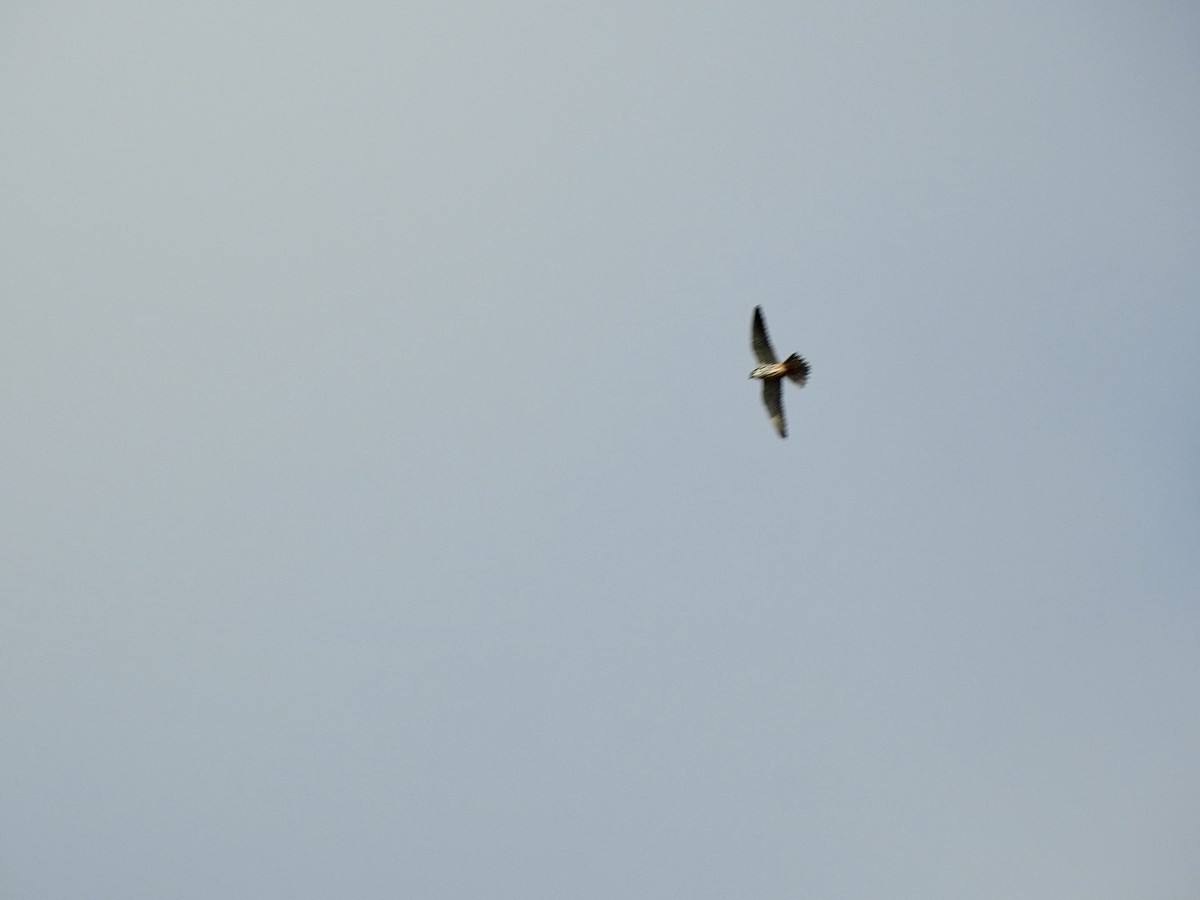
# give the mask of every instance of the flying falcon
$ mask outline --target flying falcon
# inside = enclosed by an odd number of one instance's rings
[[[787,431],[782,400],[782,378],[786,376],[802,388],[805,384],[810,371],[808,363],[801,357],[794,353],[782,362],[777,362],[767,332],[761,309],[755,306],[751,334],[751,345],[754,354],[760,364],[752,370],[749,377],[761,379],[763,383],[763,401],[780,438],[786,438]]]

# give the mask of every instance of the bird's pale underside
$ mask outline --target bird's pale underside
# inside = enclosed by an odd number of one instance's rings
[[[778,362],[773,351],[760,307],[756,306],[752,320],[751,341],[752,350],[759,363],[750,374],[751,378],[761,379],[763,383],[763,402],[779,436],[784,439],[787,435],[787,430],[782,399],[782,380],[785,376],[801,387],[805,385],[810,371],[808,363],[795,352],[782,362]]]

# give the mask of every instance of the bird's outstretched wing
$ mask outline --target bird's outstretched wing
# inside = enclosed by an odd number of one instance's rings
[[[761,307],[755,306],[751,334],[751,343],[754,354],[760,364],[771,364],[777,361],[768,336],[764,320],[761,311]]]
[[[782,400],[782,379],[778,378],[763,379],[763,401],[776,430],[781,438],[786,438],[787,431]]]

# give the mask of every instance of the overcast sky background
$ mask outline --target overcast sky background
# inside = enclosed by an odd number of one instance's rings
[[[1200,7],[1186,2],[438,3],[6,3],[0,16],[0,442],[0,591],[0,894],[14,898],[1182,898],[1200,894]],[[777,350],[812,362],[809,387],[784,389],[792,436],[776,438],[749,374],[749,316],[762,303]]]

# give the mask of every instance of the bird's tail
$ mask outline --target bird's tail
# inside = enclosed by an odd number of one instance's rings
[[[799,386],[804,386],[808,379],[810,368],[807,362],[797,354],[793,354],[784,361],[787,377]]]

